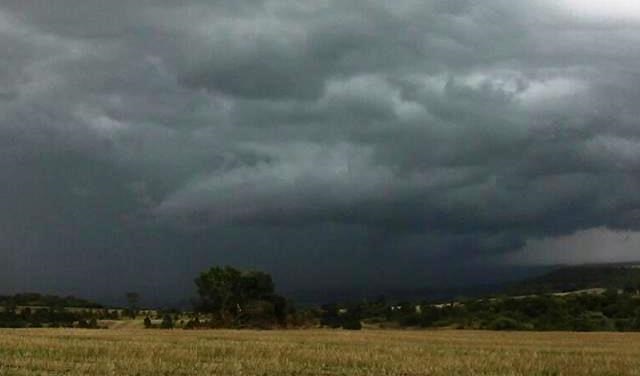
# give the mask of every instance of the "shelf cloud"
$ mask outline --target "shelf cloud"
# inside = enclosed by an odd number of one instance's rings
[[[581,260],[579,241],[566,242],[569,236],[605,237],[610,245],[617,230],[632,233],[640,227],[640,89],[639,69],[640,8],[625,1],[404,1],[176,1],[78,1],[5,0],[0,6],[0,174],[0,281],[9,289],[46,289],[101,295],[117,289],[189,291],[193,274],[211,264],[233,264],[270,270],[286,289],[301,286],[391,286],[478,282],[497,266],[508,268],[519,251],[528,255],[517,260]],[[574,247],[539,246],[555,240]]]

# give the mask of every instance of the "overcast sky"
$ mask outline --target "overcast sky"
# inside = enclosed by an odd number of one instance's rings
[[[111,298],[131,289],[151,297],[191,292],[195,273],[215,263],[269,270],[282,288],[474,284],[497,279],[495,270],[514,271],[515,265],[640,259],[640,161],[640,5],[634,0],[434,0],[355,1],[219,0],[3,0],[0,4],[0,291],[37,290]]]

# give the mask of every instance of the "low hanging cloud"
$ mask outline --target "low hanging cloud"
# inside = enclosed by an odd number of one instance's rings
[[[115,269],[131,271],[125,281],[138,279],[136,264],[151,256],[157,263],[145,280],[155,280],[169,270],[187,281],[204,257],[209,262],[233,262],[267,268],[284,275],[287,270],[315,271],[344,282],[352,274],[365,283],[385,266],[395,282],[435,278],[472,260],[473,266],[500,263],[529,243],[597,228],[633,231],[640,225],[640,155],[638,57],[640,10],[628,2],[530,1],[366,1],[147,1],[63,1],[54,5],[38,0],[4,1],[0,6],[0,48],[6,52],[0,59],[0,152],[3,177],[0,251],[5,258],[6,282],[21,287],[17,275],[31,268],[47,282],[67,267],[56,262],[63,255],[93,263],[86,273],[107,275]],[[45,271],[23,263],[28,257],[53,266]],[[331,263],[336,251],[342,260]]]

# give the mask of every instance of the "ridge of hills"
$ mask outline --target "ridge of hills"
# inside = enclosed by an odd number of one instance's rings
[[[503,292],[508,295],[534,295],[598,289],[623,290],[629,292],[635,292],[640,291],[640,262],[628,262],[626,263],[607,263],[558,266],[545,274],[514,283],[506,287]]]

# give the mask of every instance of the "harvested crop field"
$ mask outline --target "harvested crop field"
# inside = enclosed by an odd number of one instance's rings
[[[107,330],[22,329],[18,330],[0,330],[0,375],[264,375],[545,375],[640,375],[640,334],[612,333],[558,333],[450,331],[413,331],[365,330],[356,332],[323,330],[283,331],[216,331]]]

